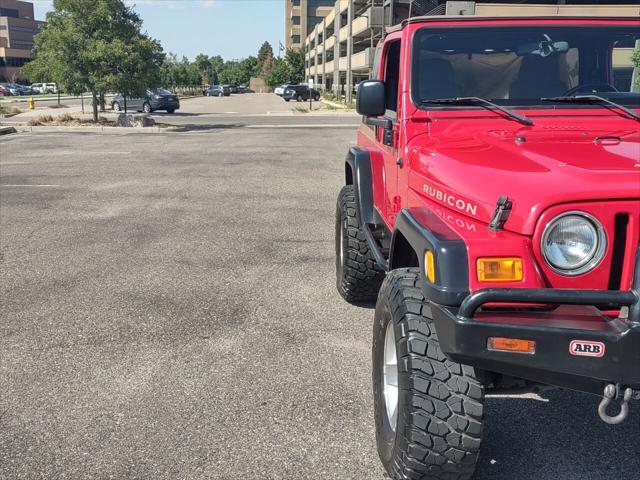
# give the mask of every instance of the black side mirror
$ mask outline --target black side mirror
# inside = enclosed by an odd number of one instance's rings
[[[362,82],[358,85],[356,101],[356,109],[358,113],[364,116],[364,122],[369,125],[377,127],[382,127],[384,131],[382,138],[383,145],[394,146],[393,124],[391,120],[387,118],[376,118],[386,114],[385,93],[385,85],[383,81],[377,80],[368,80]]]
[[[362,82],[358,85],[356,101],[356,109],[359,114],[368,117],[376,117],[384,115],[386,109],[385,106],[385,85],[383,81],[377,80],[367,80]]]

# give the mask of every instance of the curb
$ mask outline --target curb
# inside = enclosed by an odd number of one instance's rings
[[[346,106],[346,105],[321,98],[321,102],[327,105],[329,105],[342,110],[353,110]]]
[[[18,133],[17,132],[16,128],[12,127],[0,127],[0,136],[5,135],[16,133]]]
[[[184,127],[173,126],[169,127],[124,127],[102,126],[73,127],[51,126],[32,126],[22,125],[15,128],[11,127],[14,131],[18,131],[22,133],[28,132],[33,133],[92,133],[115,134],[126,134],[141,133],[152,134],[187,131]]]

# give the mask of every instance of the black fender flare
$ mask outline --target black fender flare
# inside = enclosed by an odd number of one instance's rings
[[[374,207],[373,192],[373,185],[370,155],[368,151],[362,149],[357,147],[350,148],[345,160],[345,184],[354,186],[356,198],[356,212],[369,246],[377,263],[384,271],[388,271],[388,261],[381,252],[371,232],[369,225],[378,225],[380,222],[378,214]]]
[[[402,262],[406,255],[403,249],[411,248],[417,257],[420,269],[420,274],[423,292],[428,300],[441,305],[452,306],[459,306],[469,294],[469,272],[467,248],[463,239],[455,232],[434,212],[430,209],[425,207],[402,209],[397,217],[391,243],[389,263],[389,270],[406,266]],[[433,253],[435,260],[435,283],[428,282],[425,271],[425,255],[428,250]]]
[[[377,222],[374,216],[373,187],[370,155],[369,152],[357,147],[351,147],[347,155],[345,162],[345,185],[354,185],[357,201],[357,213],[362,224],[372,224]]]

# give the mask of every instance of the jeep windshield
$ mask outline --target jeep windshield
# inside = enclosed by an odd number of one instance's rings
[[[595,95],[622,105],[640,107],[640,68],[635,68],[631,57],[640,55],[640,27],[560,26],[541,25],[528,27],[473,27],[437,29],[424,28],[417,31],[414,38],[411,93],[413,102],[419,107],[428,109],[481,108],[468,102],[442,102],[442,100],[464,97],[477,97],[505,106],[552,108],[608,108],[603,102],[568,102],[565,97]]]

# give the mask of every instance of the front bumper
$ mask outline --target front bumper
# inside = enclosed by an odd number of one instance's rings
[[[155,110],[162,110],[171,109],[178,110],[180,107],[180,101],[160,100],[152,104],[152,108]]]
[[[536,382],[602,395],[605,384],[611,383],[635,389],[640,389],[640,251],[636,257],[636,275],[631,291],[562,290],[558,289],[489,289],[476,292],[467,297],[459,308],[432,304],[432,312],[441,348],[445,354],[453,360],[486,370],[522,378]],[[536,341],[536,349],[534,354],[488,350],[487,345],[489,337],[515,338]],[[482,305],[498,306],[502,303],[514,304],[518,303],[556,305],[552,310],[495,310],[476,312]],[[598,342],[604,345],[604,355],[600,357],[577,355],[570,350],[573,341],[584,342]],[[618,318],[611,318],[595,307],[626,307]]]

